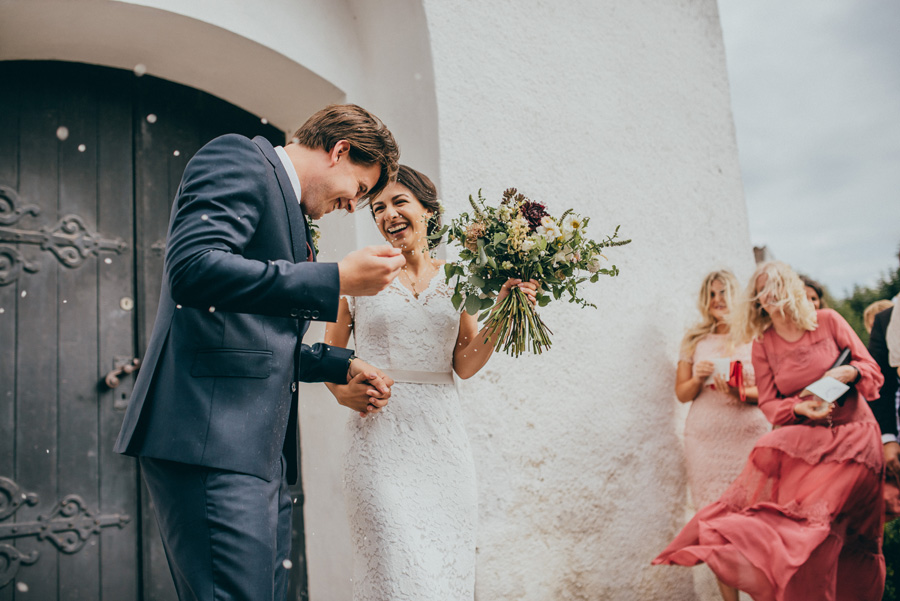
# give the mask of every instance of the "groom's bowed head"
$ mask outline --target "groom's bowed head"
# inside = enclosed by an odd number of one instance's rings
[[[399,149],[391,132],[375,115],[356,105],[329,105],[311,116],[295,133],[285,149],[297,173],[301,190],[300,204],[308,219],[317,219],[337,209],[353,212],[379,193],[387,183],[395,178],[398,170]],[[374,295],[392,281],[406,262],[400,250],[388,245],[367,247],[351,253],[339,262],[340,290],[341,295],[360,296]]]

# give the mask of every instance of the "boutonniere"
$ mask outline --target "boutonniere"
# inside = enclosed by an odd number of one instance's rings
[[[319,243],[320,235],[319,226],[311,219],[307,218],[307,224],[309,228],[310,234],[310,243],[313,248],[315,253],[318,254],[319,252]]]

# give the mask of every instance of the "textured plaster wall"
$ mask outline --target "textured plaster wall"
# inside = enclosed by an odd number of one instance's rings
[[[593,217],[590,227],[599,234],[619,224],[634,244],[608,252],[623,274],[589,289],[599,311],[552,305],[541,313],[554,333],[555,347],[543,357],[494,358],[481,375],[464,385],[464,404],[479,477],[480,520],[477,592],[478,599],[533,600],[592,599],[715,599],[708,579],[700,572],[702,593],[695,593],[690,569],[649,566],[684,522],[686,495],[680,435],[685,413],[673,398],[676,351],[685,325],[694,318],[693,305],[700,279],[710,269],[727,265],[747,278],[752,261],[730,104],[722,38],[715,0],[667,2],[608,0],[485,2],[474,0],[426,0],[438,106],[442,195],[451,212],[465,209],[464,199],[480,187],[492,199],[512,185],[559,213],[568,206]]]

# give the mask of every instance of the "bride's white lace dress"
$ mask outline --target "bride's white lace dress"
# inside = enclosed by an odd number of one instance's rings
[[[410,383],[396,380],[389,403],[380,413],[363,419],[354,413],[349,422],[349,442],[345,459],[344,486],[354,548],[353,581],[354,601],[470,601],[474,598],[476,499],[474,466],[455,385]],[[356,354],[371,364],[390,370],[450,373],[460,319],[450,300],[452,292],[439,273],[417,298],[396,280],[377,296],[349,298]]]

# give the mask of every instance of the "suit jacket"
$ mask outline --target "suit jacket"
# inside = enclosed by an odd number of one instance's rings
[[[335,321],[338,307],[339,282],[338,265],[307,262],[309,230],[281,160],[267,140],[230,134],[217,138],[199,150],[186,167],[170,216],[160,303],[153,330],[115,448],[121,454],[151,457],[251,474],[267,480],[280,476],[280,456],[285,453],[289,482],[296,482],[298,453],[295,381],[345,383],[351,351],[321,344],[310,346],[301,343],[309,320]]]
[[[898,413],[896,403],[896,396],[898,388],[898,378],[897,369],[889,365],[889,353],[886,340],[886,333],[893,310],[893,306],[875,315],[874,323],[870,336],[868,350],[879,366],[884,376],[884,383],[881,388],[879,398],[871,401],[870,404],[883,434],[898,435]]]

